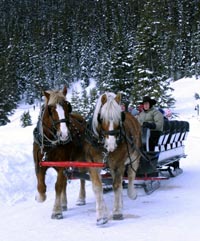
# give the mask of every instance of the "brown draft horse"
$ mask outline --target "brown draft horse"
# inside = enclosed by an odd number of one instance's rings
[[[46,192],[45,175],[48,167],[41,167],[39,163],[46,160],[48,161],[83,160],[82,141],[84,137],[85,127],[85,123],[83,119],[80,115],[72,114],[71,111],[71,104],[66,100],[67,89],[65,86],[62,91],[44,91],[45,102],[41,110],[38,121],[37,126],[34,131],[33,156],[34,157],[35,171],[37,179],[37,187],[38,193],[35,199],[39,202],[45,201],[46,197]],[[67,197],[66,193],[67,179],[63,173],[64,168],[56,167],[57,175],[57,179],[55,185],[55,193],[56,191],[55,201],[52,214],[52,219],[59,219],[63,218],[62,210],[67,210]],[[85,190],[84,181],[81,181],[79,196],[77,203],[79,205],[85,205]]]
[[[107,163],[111,173],[113,181],[114,200],[113,215],[113,219],[118,220],[124,219],[122,211],[123,206],[122,191],[122,183],[125,170],[125,166],[127,166],[128,180],[128,190],[127,190],[129,198],[135,199],[137,195],[134,186],[134,181],[140,158],[141,136],[141,129],[137,120],[129,113],[125,113],[121,111],[120,100],[121,102],[121,94],[105,93],[99,97],[93,116],[92,123],[92,129],[98,139],[104,145],[103,148],[107,151],[106,157],[104,157],[100,147],[96,147],[89,142],[85,143],[85,148],[86,160],[90,162],[102,162],[102,160]],[[90,168],[90,177],[92,181],[93,190],[96,198],[96,205],[97,225],[102,225],[108,222],[109,217],[103,195],[103,191],[101,179],[100,170]]]

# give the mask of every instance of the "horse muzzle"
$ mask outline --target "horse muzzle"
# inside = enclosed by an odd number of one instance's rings
[[[105,142],[104,147],[107,151],[108,152],[115,152],[113,151],[117,148],[117,144],[116,139],[114,136],[107,136],[109,137],[105,138]]]

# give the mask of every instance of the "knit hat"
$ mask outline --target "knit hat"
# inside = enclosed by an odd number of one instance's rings
[[[131,112],[132,115],[135,116],[139,114],[139,111],[135,108],[133,108]]]

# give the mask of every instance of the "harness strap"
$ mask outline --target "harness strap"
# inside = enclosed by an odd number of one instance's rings
[[[95,135],[90,126],[87,125],[87,126],[85,130],[85,140],[89,143],[95,148],[98,148],[98,150],[101,146],[103,149],[103,139],[98,137],[98,136]]]
[[[113,136],[119,134],[120,132],[119,128],[118,130],[113,130],[107,131],[101,130],[101,133],[105,135],[109,135]]]

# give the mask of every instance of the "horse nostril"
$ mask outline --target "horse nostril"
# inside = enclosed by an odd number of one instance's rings
[[[66,137],[67,134],[65,133],[61,133],[61,137]]]

